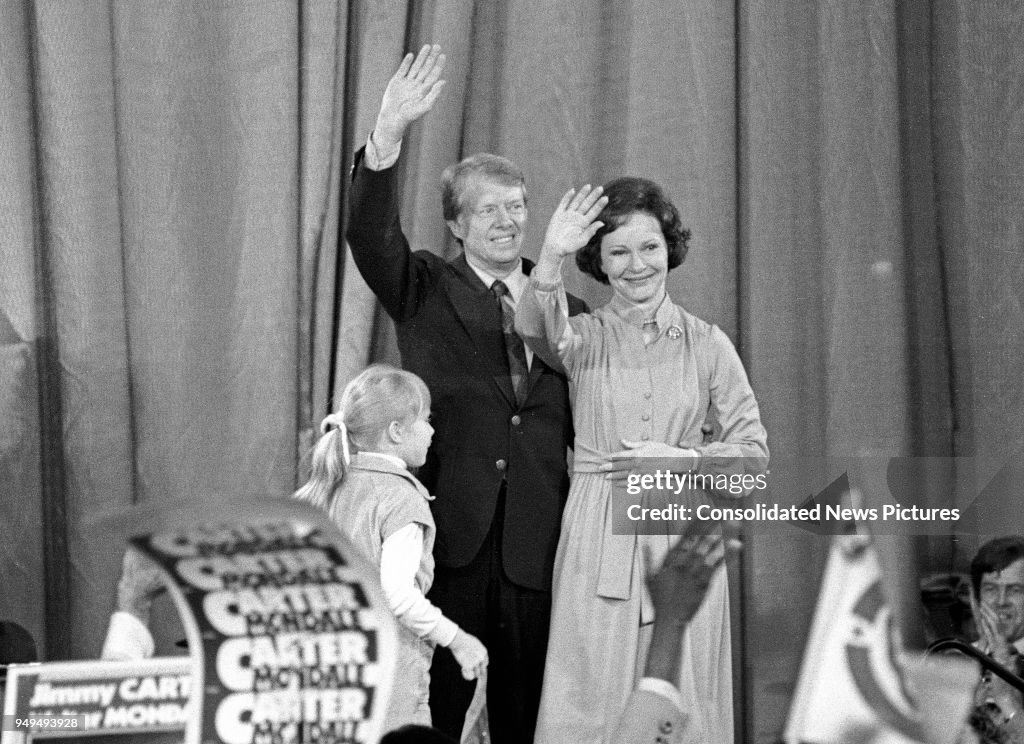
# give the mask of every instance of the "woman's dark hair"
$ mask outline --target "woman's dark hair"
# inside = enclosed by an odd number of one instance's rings
[[[677,209],[667,198],[658,184],[647,179],[632,177],[623,177],[611,181],[604,186],[604,195],[610,200],[597,219],[604,223],[588,244],[576,253],[576,262],[581,271],[608,285],[608,278],[601,266],[601,243],[604,236],[620,227],[633,213],[642,212],[649,214],[659,222],[668,250],[668,269],[671,270],[682,263],[688,251],[688,243],[691,233],[683,226]]]

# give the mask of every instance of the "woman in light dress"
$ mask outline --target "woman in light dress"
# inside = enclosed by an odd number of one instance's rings
[[[670,526],[660,535],[612,534],[613,484],[623,485],[629,475],[652,470],[652,458],[670,458],[678,470],[702,474],[760,474],[767,468],[768,451],[756,401],[735,348],[722,331],[673,303],[666,293],[667,273],[684,261],[689,237],[675,208],[655,183],[644,179],[622,177],[601,188],[567,192],[550,222],[539,259],[517,309],[516,329],[537,354],[569,375],[575,434],[572,481],[554,571],[552,621],[536,744],[608,742],[643,667],[654,612],[645,589],[645,566],[658,564],[679,532]],[[688,719],[683,741],[720,744],[733,741],[732,674],[726,571],[719,569],[702,608],[685,634],[678,691]],[[561,273],[563,259],[575,253],[579,268],[614,289],[610,303],[590,313],[569,317]],[[692,504],[707,494],[692,489],[678,495]]]

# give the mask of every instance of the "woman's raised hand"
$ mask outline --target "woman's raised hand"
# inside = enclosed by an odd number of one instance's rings
[[[561,258],[576,252],[586,245],[594,235],[604,224],[596,219],[609,200],[603,194],[603,187],[592,188],[588,183],[578,191],[571,189],[563,196],[548,225],[542,249],[542,255]]]

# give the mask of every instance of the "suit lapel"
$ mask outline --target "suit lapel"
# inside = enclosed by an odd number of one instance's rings
[[[485,368],[502,394],[512,406],[516,406],[514,392],[509,374],[504,341],[501,330],[501,320],[495,298],[466,261],[463,253],[449,263],[456,276],[450,284],[448,294],[456,315],[472,341]]]

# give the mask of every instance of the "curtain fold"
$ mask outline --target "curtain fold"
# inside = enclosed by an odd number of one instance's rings
[[[300,110],[297,185],[299,195],[298,322],[296,327],[298,396],[297,403],[298,453],[300,457],[310,450],[319,432],[318,423],[326,413],[330,399],[339,271],[339,239],[341,215],[341,184],[345,179],[346,154],[351,150],[351,135],[345,131],[345,87],[349,61],[345,52],[348,46],[350,8],[348,2],[319,1],[300,4],[298,92]]]
[[[690,256],[668,281],[674,299],[724,330],[738,346],[758,397],[775,456],[952,454],[978,457],[978,478],[928,497],[964,508],[997,470],[1024,449],[1024,378],[1016,371],[1024,352],[1024,138],[1022,8],[1012,0],[872,0],[856,3],[791,0],[603,0],[587,3],[361,0],[89,0],[0,0],[0,490],[1,617],[25,624],[51,657],[95,655],[112,602],[121,549],[89,526],[98,514],[139,501],[213,492],[288,494],[305,472],[301,458],[344,384],[371,360],[398,361],[393,329],[352,263],[342,240],[350,159],[371,130],[381,94],[404,52],[439,42],[448,56],[446,92],[403,144],[403,227],[415,248],[455,255],[440,209],[439,173],[458,158],[483,149],[509,156],[527,173],[530,217],[525,254],[536,258],[547,220],[565,189],[629,174],[661,182],[694,234]],[[782,728],[827,548],[822,540],[796,530],[789,538],[750,536],[740,572],[745,739],[774,742]],[[917,553],[927,571],[962,568],[981,537],[931,538]],[[595,307],[609,291],[570,267],[566,285]],[[174,628],[157,623],[162,644],[176,640]]]
[[[739,61],[740,211],[744,356],[761,404],[773,454],[782,457],[873,456],[908,453],[909,434],[900,153],[900,134],[896,8],[891,0],[859,4],[743,1],[740,5]],[[753,536],[744,552],[747,586],[748,737],[761,742],[782,729],[811,616],[827,542],[796,529],[784,542],[777,536]]]
[[[51,587],[44,614],[54,623],[28,622],[37,639],[46,636],[54,656],[88,657],[97,653],[114,595],[121,550],[90,526],[99,515],[139,501],[207,494],[287,494],[295,487],[298,450],[326,405],[337,258],[342,49],[345,45],[345,8],[332,0],[305,3],[99,2],[72,4],[42,1],[24,4],[25,23],[6,30],[12,41],[22,40],[30,64],[14,87],[35,95],[23,98],[21,138],[37,151],[21,194],[38,184],[38,202],[20,206],[25,223],[40,214],[39,237],[11,235],[11,266],[38,258],[34,277],[46,298],[39,345],[56,350],[39,375],[59,401],[61,428],[56,450],[63,469],[44,457],[43,480],[59,480],[54,491],[28,500],[58,518],[64,503],[65,525],[50,520],[11,542],[38,546],[66,542],[62,559],[67,568],[68,604],[59,605],[60,589]]]
[[[0,555],[0,570],[5,590],[0,595],[0,610],[5,618],[29,628],[38,646],[43,646],[45,621],[44,548],[39,527],[43,524],[42,417],[40,413],[45,382],[39,371],[47,352],[40,314],[46,304],[37,284],[38,256],[30,249],[36,244],[39,225],[36,194],[32,68],[28,30],[29,18],[24,4],[10,3],[0,15],[0,122],[0,273],[0,455]],[[52,434],[59,439],[59,429]]]
[[[96,548],[97,540],[86,533],[86,521],[94,515],[132,502],[135,484],[130,366],[119,176],[118,146],[113,77],[114,64],[110,6],[87,4],[71,15],[64,4],[40,3],[31,5],[29,15],[34,71],[38,195],[42,226],[38,247],[49,306],[42,337],[55,354],[45,359],[48,394],[61,405],[61,452],[43,461],[44,478],[52,483],[43,508],[50,518],[43,526],[43,544],[64,544],[66,555],[48,555],[49,563],[64,558],[68,585],[46,578],[48,642],[55,652],[79,655],[96,648],[98,629],[104,625],[111,595],[109,576],[116,576],[120,556]],[[74,617],[85,632],[53,633],[53,613]]]
[[[943,0],[934,4],[933,20],[936,48],[932,78],[934,112],[935,181],[938,198],[938,230],[945,277],[953,364],[955,429],[955,452],[979,457],[983,474],[990,475],[1009,458],[1018,458],[1024,448],[1024,420],[1019,414],[1024,403],[1024,378],[1015,371],[1024,352],[1024,216],[1021,206],[1024,183],[1024,105],[1020,80],[1024,54],[1019,41],[1024,25],[1024,7],[1005,0],[978,5],[960,0]]]

